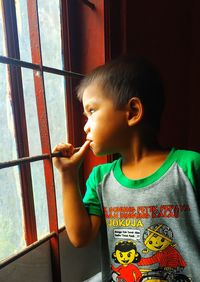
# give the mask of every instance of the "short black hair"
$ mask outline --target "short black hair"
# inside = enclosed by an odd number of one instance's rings
[[[156,68],[151,62],[144,58],[136,58],[127,56],[123,56],[96,68],[86,76],[82,80],[78,88],[77,96],[81,101],[85,88],[94,83],[99,84],[106,93],[107,97],[111,98],[117,108],[124,107],[133,96],[139,98],[144,108],[144,114],[145,122],[157,131],[159,129],[161,117],[164,107],[164,89],[162,80],[160,74]]]

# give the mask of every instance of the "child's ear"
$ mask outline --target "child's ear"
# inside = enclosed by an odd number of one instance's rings
[[[143,117],[144,109],[140,99],[136,97],[132,97],[129,101],[127,105],[127,117],[128,125],[131,126],[135,125],[136,124],[140,121],[141,121],[142,117]]]

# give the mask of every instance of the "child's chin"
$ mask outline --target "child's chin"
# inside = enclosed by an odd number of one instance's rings
[[[97,148],[94,147],[90,149],[92,150],[94,155],[98,156],[102,156],[107,154],[103,152],[104,151],[99,148]]]
[[[93,146],[90,146],[90,148],[92,151],[94,155],[99,156],[103,156],[113,154],[113,152],[109,152],[108,149],[104,148],[100,146],[97,146],[97,144],[93,144],[95,143],[91,144],[89,144]]]
[[[97,156],[101,156],[105,155],[103,152],[95,150],[92,150],[94,155]]]
[[[100,150],[93,150],[94,155],[98,156],[102,156],[114,154],[111,152]]]

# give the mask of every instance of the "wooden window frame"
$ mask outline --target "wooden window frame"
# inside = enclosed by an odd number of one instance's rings
[[[49,129],[48,125],[47,110],[45,100],[45,93],[43,72],[46,72],[63,76],[70,81],[71,77],[81,78],[83,76],[74,72],[47,67],[42,64],[38,14],[37,5],[37,0],[27,1],[28,16],[32,59],[32,63],[25,62],[20,60],[19,42],[18,37],[16,13],[14,0],[1,0],[2,7],[5,33],[5,37],[7,52],[7,56],[0,56],[0,63],[8,64],[8,69],[10,88],[10,92],[13,103],[13,113],[15,130],[17,146],[18,160],[10,161],[11,162],[1,163],[0,168],[10,167],[14,165],[19,165],[20,180],[21,184],[24,221],[24,230],[26,243],[29,247],[1,263],[1,268],[7,265],[47,240],[50,241],[52,268],[53,281],[61,282],[60,256],[59,251],[59,233],[57,213],[55,187],[51,154]],[[42,154],[34,157],[29,155],[29,149],[24,100],[23,94],[22,77],[21,68],[33,69],[34,78],[36,101],[42,150]],[[38,242],[36,221],[34,204],[32,183],[30,165],[30,161],[44,160],[44,169],[46,188],[48,211],[50,233],[43,239]],[[70,69],[69,51],[68,38],[69,40],[68,20],[67,16],[68,12],[68,8],[67,1],[62,0],[61,3],[61,13],[62,47],[66,55],[64,61],[64,69]],[[67,85],[65,92],[66,98],[70,90]],[[68,128],[70,137],[72,140],[72,129]],[[67,116],[70,116],[69,110],[72,110],[67,105]]]

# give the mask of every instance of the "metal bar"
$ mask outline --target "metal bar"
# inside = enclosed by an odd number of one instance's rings
[[[40,70],[40,69],[39,65],[33,64],[28,62],[22,61],[18,59],[2,56],[0,56],[0,61],[1,63],[13,65],[22,67],[32,69]]]
[[[55,68],[44,66],[40,67],[40,65],[27,62],[12,58],[3,56],[0,56],[0,62],[6,64],[13,65],[26,68],[35,70],[40,71],[49,72],[47,73],[52,73],[60,75],[78,78],[82,78],[85,76],[82,74],[70,71],[62,70],[60,70]]]
[[[48,159],[50,159],[54,157],[64,157],[61,152],[54,152],[56,153],[47,154],[39,155],[30,157],[26,157],[20,158],[19,159],[5,162],[0,162],[0,169],[6,168],[22,164],[27,163],[43,160]],[[75,147],[73,153],[76,153],[80,148],[81,147]]]
[[[19,157],[29,155],[27,132],[24,103],[23,92],[21,69],[20,69],[13,65],[9,65],[9,71],[10,91],[13,103],[13,109],[17,149]],[[26,242],[28,245],[32,243],[37,240],[37,234],[35,214],[34,205],[33,195],[31,174],[30,170],[30,166],[31,165],[27,164],[19,168],[22,193],[22,197],[24,216],[24,229]],[[8,56],[17,59],[15,60],[20,60],[20,55],[18,38],[17,23],[15,7],[15,0],[6,1],[8,0],[3,0],[2,3],[4,19],[4,23],[5,29],[7,50]]]
[[[6,168],[22,164],[42,160],[51,158],[51,156],[47,154],[43,155],[29,157],[19,158],[20,159],[5,162],[1,162],[0,165],[0,169]]]
[[[45,66],[43,66],[42,69],[45,72],[53,73],[55,74],[68,76],[69,77],[82,78],[85,76],[82,74],[70,71],[62,70],[57,69]]]

